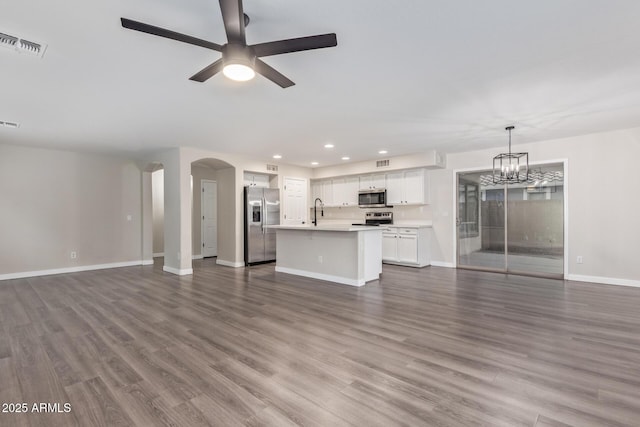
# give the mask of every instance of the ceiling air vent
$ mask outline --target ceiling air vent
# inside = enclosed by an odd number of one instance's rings
[[[46,45],[27,40],[22,38],[4,33],[0,33],[0,46],[2,46],[11,49],[20,53],[24,53],[40,57],[43,57],[47,46]]]
[[[266,167],[267,171],[271,171],[276,172],[278,171],[278,166],[276,165],[267,164]]]
[[[14,128],[18,128],[20,124],[12,122],[0,121],[0,127]]]
[[[0,33],[0,44],[6,47],[15,48],[16,48],[17,42],[18,42],[18,38],[2,33]]]
[[[382,167],[388,167],[390,164],[390,160],[388,159],[384,160],[380,160],[376,161],[376,166],[377,168]]]

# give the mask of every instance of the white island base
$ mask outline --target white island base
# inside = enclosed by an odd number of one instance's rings
[[[382,269],[382,231],[379,227],[355,226],[288,226],[280,225],[269,227],[277,230],[276,245],[276,271],[291,274],[324,280],[354,286],[363,286],[366,282],[379,279]]]

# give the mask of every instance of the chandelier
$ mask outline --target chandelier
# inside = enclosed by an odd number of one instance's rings
[[[509,149],[508,153],[501,153],[493,158],[493,184],[510,184],[527,182],[529,173],[528,152],[514,153],[511,152],[511,131],[516,127],[512,126],[509,126],[505,128],[509,133]]]

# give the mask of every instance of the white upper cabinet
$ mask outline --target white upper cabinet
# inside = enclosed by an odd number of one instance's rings
[[[322,196],[320,197],[323,202],[324,206],[335,206],[334,199],[334,194],[333,185],[331,180],[325,180],[321,182],[322,192]]]
[[[373,174],[369,175],[364,175],[359,177],[359,189],[361,190],[378,189],[382,189],[386,188],[386,180],[384,174]]]
[[[332,181],[333,185],[333,206],[358,206],[358,200],[359,180],[357,176],[355,177],[348,177],[335,179]]]
[[[429,204],[429,188],[425,169],[415,169],[390,173],[386,174],[387,202],[390,205]]]
[[[320,198],[326,207],[358,206],[358,190],[387,189],[387,205],[417,205],[429,203],[428,182],[428,175],[426,169],[412,169],[382,174],[370,174],[358,176],[351,176],[317,180],[311,181],[311,206],[316,198]]]
[[[269,183],[270,179],[269,175],[248,172],[244,172],[244,185],[247,186],[256,187],[269,188]]]
[[[404,181],[404,172],[397,172],[393,173],[388,173],[386,176],[387,204],[392,205],[399,205],[404,203],[405,188]]]
[[[310,205],[313,206],[315,202],[316,198],[318,198],[322,201],[324,206],[333,206],[333,186],[331,180],[321,180],[317,181],[312,181],[311,186],[311,196]]]
[[[311,184],[311,196],[310,203],[312,206],[316,198],[320,198],[322,200],[323,193],[322,190],[322,182],[320,181],[312,181]]]

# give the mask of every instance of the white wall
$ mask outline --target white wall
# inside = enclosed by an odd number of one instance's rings
[[[640,231],[637,218],[640,211],[637,164],[640,157],[640,128],[623,130],[514,146],[513,151],[527,151],[531,162],[548,162],[561,159],[568,159],[567,177],[569,237],[567,242],[569,261],[567,268],[568,278],[576,280],[591,280],[606,283],[633,284],[640,285],[640,264],[637,260],[637,246],[640,239]],[[431,194],[434,235],[432,254],[434,261],[454,264],[454,225],[455,221],[454,200],[454,170],[472,168],[491,168],[492,157],[501,149],[492,149],[447,155],[447,170],[431,171]],[[584,264],[576,264],[576,256],[583,256]]]
[[[108,156],[4,145],[0,145],[0,275],[31,272],[105,264],[142,261],[141,197],[142,175],[137,165],[131,160]],[[77,259],[70,259],[71,250],[77,252]]]

